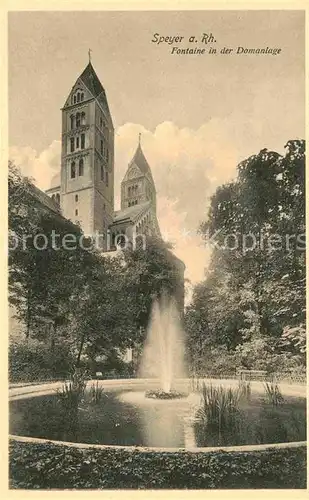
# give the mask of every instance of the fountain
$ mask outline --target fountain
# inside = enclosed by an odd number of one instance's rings
[[[160,299],[155,301],[152,308],[152,312],[142,356],[139,370],[141,378],[149,378],[158,380],[160,385],[160,391],[147,391],[146,396],[163,399],[170,399],[174,397],[182,397],[185,395],[176,391],[175,386],[176,382],[187,377],[184,359],[184,333],[181,324],[178,309],[175,300],[164,295]]]

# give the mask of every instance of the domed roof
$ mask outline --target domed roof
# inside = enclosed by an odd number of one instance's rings
[[[50,190],[52,188],[60,187],[60,174],[59,172],[53,176],[51,180],[50,186]]]

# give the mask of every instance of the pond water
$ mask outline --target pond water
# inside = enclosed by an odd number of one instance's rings
[[[193,407],[186,399],[165,401],[145,400],[143,393],[121,392],[105,392],[98,404],[92,404],[86,399],[80,405],[76,417],[62,407],[56,395],[40,396],[10,402],[10,434],[76,442],[116,445],[182,448],[188,446],[188,423],[187,418]],[[218,446],[306,440],[306,407],[305,400],[300,398],[291,398],[280,408],[273,408],[261,404],[259,399],[255,398],[251,404],[242,410],[242,419],[237,431],[227,431],[218,433],[213,429],[206,429],[202,423],[191,424],[191,434],[193,433],[196,446]]]

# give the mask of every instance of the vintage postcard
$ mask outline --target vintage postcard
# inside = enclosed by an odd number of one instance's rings
[[[37,490],[70,491],[133,490],[232,490],[307,489],[306,443],[305,92],[305,10],[223,8],[133,8],[110,8],[96,3],[96,9],[42,10],[12,10],[8,12],[8,223],[9,489],[17,493]]]

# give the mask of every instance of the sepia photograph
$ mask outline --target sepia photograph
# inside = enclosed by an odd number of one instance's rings
[[[88,10],[81,10],[13,10],[8,13],[8,302],[9,490],[203,490],[282,489],[307,489],[306,404],[305,67],[305,10],[160,10],[108,9]]]

